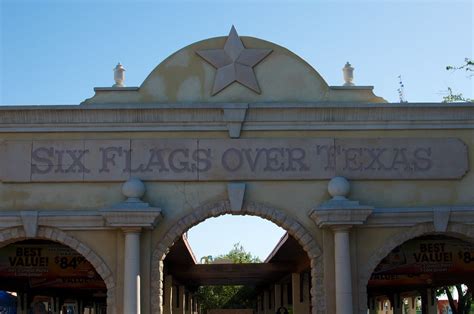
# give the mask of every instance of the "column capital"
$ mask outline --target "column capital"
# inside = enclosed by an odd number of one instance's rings
[[[139,201],[127,201],[110,208],[101,210],[100,212],[104,218],[107,225],[112,227],[125,228],[146,228],[153,229],[162,217],[162,212],[160,208],[152,207],[147,203]]]
[[[320,227],[330,227],[334,230],[341,230],[348,229],[354,225],[359,225],[364,223],[373,210],[373,206],[361,205],[358,201],[344,200],[339,200],[331,199],[310,212],[309,217]]]
[[[349,231],[352,227],[352,225],[350,224],[345,224],[339,225],[335,224],[333,225],[328,225],[330,229],[334,231],[334,233],[338,233],[349,232]]]
[[[125,234],[130,233],[141,233],[142,229],[142,227],[122,227],[121,229]]]

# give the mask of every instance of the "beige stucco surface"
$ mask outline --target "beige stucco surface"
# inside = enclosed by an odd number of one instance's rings
[[[141,264],[143,275],[141,280],[142,290],[142,305],[144,312],[148,312],[150,301],[149,296],[151,257],[153,249],[168,230],[182,217],[193,212],[197,208],[205,204],[227,199],[227,182],[146,182],[147,191],[144,201],[162,209],[164,218],[153,231],[147,231],[142,234],[141,250],[143,254]],[[121,183],[28,183],[20,184],[0,183],[0,210],[5,211],[36,210],[93,210],[110,207],[122,201]],[[350,198],[375,207],[418,207],[452,205],[468,205],[474,203],[474,196],[471,192],[474,176],[470,173],[460,180],[446,180],[352,181]],[[311,231],[324,253],[325,269],[327,275],[333,271],[332,258],[332,233],[328,231],[322,232],[307,216],[311,210],[330,198],[327,192],[327,180],[309,180],[305,181],[248,181],[245,197],[246,201],[254,201],[283,210],[296,219],[306,228]],[[462,130],[438,131],[434,130],[428,133],[424,131],[366,131],[270,132],[261,133],[253,132],[242,132],[242,138],[322,137],[335,136],[343,138],[398,137],[454,137],[462,139],[469,148],[469,163],[474,164],[474,141],[471,131]],[[123,235],[118,231],[84,231],[76,230],[69,232],[102,256],[104,260],[114,272],[119,288],[122,283],[121,270],[123,266]],[[356,278],[358,269],[389,237],[404,230],[399,228],[367,228],[354,230],[352,246],[357,263],[352,266]],[[72,134],[6,134],[3,139],[25,139],[140,138],[169,137],[162,133],[132,133],[124,132],[105,134],[76,133]],[[169,136],[183,138],[197,137],[212,138],[223,138],[228,135],[224,133],[204,134],[174,133]],[[328,275],[324,285],[328,292],[334,291],[334,284]],[[328,307],[334,306],[334,299],[329,292],[327,299]]]
[[[209,102],[213,103],[224,102],[308,102],[312,101],[357,102],[386,102],[382,98],[375,96],[370,89],[343,89],[339,90],[331,89],[318,72],[302,59],[287,49],[273,43],[252,37],[241,37],[243,43],[246,48],[258,48],[273,49],[272,53],[257,65],[254,69],[262,93],[258,94],[240,84],[234,83],[213,97],[211,93],[215,75],[215,69],[196,54],[197,50],[222,48],[227,37],[219,37],[197,42],[186,47],[173,54],[157,66],[148,76],[137,91],[99,91],[93,98],[86,100],[84,104],[111,103],[178,103]]]
[[[35,184],[29,183],[19,184],[0,183],[0,210],[55,209],[96,209],[113,205],[121,201],[120,183],[55,183]],[[390,180],[356,181],[352,182],[351,198],[377,207],[420,206],[447,205],[451,204],[462,205],[471,204],[474,200],[474,196],[469,192],[474,180],[474,176],[470,172],[461,180]],[[301,218],[306,212],[329,198],[326,190],[327,180],[309,181],[260,181],[248,182],[247,198],[255,201],[290,209]],[[163,209],[169,218],[176,217],[177,213],[173,208],[190,209],[199,205],[226,196],[225,183],[214,182],[210,183],[178,182],[147,182],[148,192],[145,198],[148,202]],[[395,131],[307,132],[276,132],[258,135],[251,132],[242,132],[242,138],[255,138],[265,136],[269,138],[308,137],[324,137],[333,136],[342,138],[399,137],[432,138],[453,137],[461,139],[469,148],[469,161],[471,165],[474,161],[474,141],[471,130],[444,130],[428,132],[424,131]],[[125,133],[118,133],[103,134],[46,134],[39,136],[35,134],[14,134],[3,135],[3,139],[38,139],[119,138],[155,138],[167,136],[163,133]],[[213,134],[194,134],[193,138],[211,138]],[[189,138],[191,134],[184,133],[170,135],[174,137]],[[170,200],[169,195],[179,196]],[[289,197],[289,195],[298,195],[298,197]],[[282,193],[274,193],[281,189]],[[220,137],[226,137],[224,132]]]

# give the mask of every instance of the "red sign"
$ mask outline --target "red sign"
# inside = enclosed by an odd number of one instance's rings
[[[369,286],[419,285],[431,284],[439,278],[447,278],[447,275],[474,276],[474,245],[460,240],[441,238],[434,236],[409,241],[396,248],[386,257],[382,260],[373,273],[369,282]]]
[[[93,267],[83,256],[70,248],[59,244],[13,244],[0,249],[0,277],[7,278],[28,278],[31,287],[78,288],[104,288],[105,284]]]

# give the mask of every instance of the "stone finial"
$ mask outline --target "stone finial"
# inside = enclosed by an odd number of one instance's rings
[[[114,72],[114,77],[115,85],[114,83],[113,87],[125,87],[124,80],[125,82],[125,70],[122,64],[119,62],[113,70]]]
[[[126,197],[128,198],[126,202],[140,202],[140,198],[145,194],[146,189],[144,183],[139,179],[135,177],[133,177],[128,180],[122,185],[122,194]]]
[[[354,69],[349,62],[346,62],[346,63],[343,69],[343,75],[345,83],[344,82],[343,86],[352,86],[356,85],[353,82],[353,75]]]
[[[336,176],[329,181],[328,186],[328,190],[329,194],[333,197],[333,200],[344,200],[348,199],[345,197],[349,194],[350,188],[350,184],[346,178],[338,176]]]

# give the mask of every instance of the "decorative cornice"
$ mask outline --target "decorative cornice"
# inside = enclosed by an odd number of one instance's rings
[[[360,225],[364,223],[373,210],[371,206],[360,205],[358,201],[342,200],[334,200],[334,199],[324,203],[310,213],[310,218],[320,227],[336,227],[345,226]]]
[[[147,203],[139,201],[128,200],[110,208],[101,210],[100,213],[104,218],[107,226],[123,228],[154,228],[162,217],[161,208],[152,207]]]
[[[470,206],[422,207],[414,208],[410,207],[390,208],[374,208],[364,224],[356,226],[360,228],[397,227],[408,227],[423,223],[434,222],[434,213],[438,210],[445,211],[449,209],[450,214],[449,219],[449,223],[454,223],[474,225],[474,205]],[[106,224],[103,214],[104,210],[66,210],[44,211],[37,211],[38,217],[38,226],[50,226],[65,230],[83,230],[112,229],[116,227]],[[0,229],[22,226],[23,222],[21,216],[21,211],[2,211],[0,214]],[[133,213],[129,212],[130,216]]]
[[[430,223],[437,224],[437,216],[441,213],[449,213],[448,221],[452,223],[469,224],[474,225],[474,206],[440,206],[436,207],[416,207],[412,208],[408,207],[404,208],[376,208],[362,227],[366,227],[370,228],[377,227],[409,227],[424,223]]]
[[[445,104],[437,103],[383,103],[379,104],[349,103],[259,103],[241,104],[219,103],[196,103],[194,104],[121,104],[66,106],[0,106],[0,132],[105,132],[123,130],[128,132],[143,131],[228,131],[233,127],[237,136],[237,127],[241,125],[244,131],[267,130],[361,130],[396,129],[474,129],[474,105],[470,103]],[[239,113],[238,119],[228,116],[233,110]],[[247,110],[242,109],[248,106]]]

